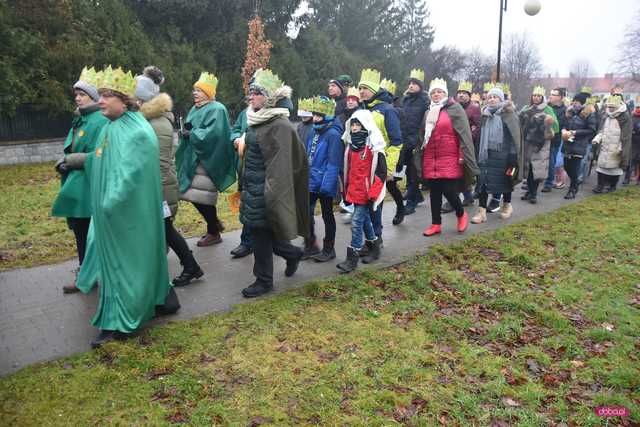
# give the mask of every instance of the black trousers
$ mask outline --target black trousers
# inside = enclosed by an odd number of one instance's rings
[[[67,218],[67,222],[69,227],[73,232],[75,237],[78,257],[79,261],[79,265],[82,265],[84,258],[86,249],[86,245],[87,237],[91,219],[89,218]]]
[[[174,227],[172,218],[165,218],[164,222],[165,228],[165,234],[167,246],[172,249],[179,259],[182,265],[184,266],[192,256],[187,243],[183,236],[179,233],[177,229]]]
[[[192,203],[205,220],[207,224],[207,233],[214,235],[222,231],[222,225],[218,219],[216,206],[200,204],[196,203]]]
[[[335,241],[336,229],[336,223],[333,211],[333,197],[323,196],[318,193],[312,192],[309,193],[310,203],[310,237],[313,242],[316,238],[314,212],[317,201],[320,201],[322,217],[325,227],[325,240]]]
[[[598,172],[597,181],[597,185],[601,187],[605,187],[608,186],[614,188],[617,186],[620,176],[616,175],[609,175]]]
[[[529,171],[527,179],[527,188],[528,186],[527,192],[532,196],[536,196],[537,198],[537,193],[539,185],[541,180],[538,180],[534,179],[533,170],[533,168],[531,164],[529,166]]]
[[[501,196],[504,203],[511,203],[512,198],[512,194],[510,191],[509,193],[495,194],[492,195],[495,200],[500,200]],[[487,208],[488,196],[489,196],[487,192],[482,190],[479,194],[479,206],[486,209]]]
[[[253,274],[256,278],[256,282],[264,285],[273,286],[273,253],[287,260],[300,258],[303,250],[293,245],[288,241],[276,240],[271,229],[259,228],[251,228],[253,240],[254,260]]]
[[[441,219],[442,197],[444,196],[454,209],[457,217],[461,217],[465,213],[460,198],[460,192],[455,190],[458,180],[444,179],[435,179],[428,181],[430,189],[430,200],[432,220],[432,224],[440,225],[442,221]]]
[[[574,190],[578,189],[579,182],[578,180],[580,169],[581,164],[583,159],[578,157],[564,157],[564,167],[566,172],[570,179],[570,189]]]
[[[392,179],[392,180],[386,182],[386,187],[389,193],[392,197],[396,205],[396,211],[404,211],[404,203],[402,193],[399,189],[397,185],[397,181]]]

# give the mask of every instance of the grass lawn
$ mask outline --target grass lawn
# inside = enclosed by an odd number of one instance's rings
[[[612,418],[609,425],[640,425],[640,190],[635,188],[589,199],[578,204],[448,246],[435,246],[426,255],[394,268],[359,273],[310,284],[300,289],[239,306],[230,312],[153,328],[126,342],[110,344],[98,350],[29,368],[0,380],[0,425],[168,425],[178,423],[194,425],[377,425],[605,426],[607,421],[593,413],[598,405],[623,406],[631,410],[631,418]]]
[[[53,162],[35,164],[4,166],[0,167],[0,205],[3,211],[0,226],[0,271],[59,262],[76,257],[75,240],[73,234],[68,228],[64,218],[50,217],[51,207],[58,193],[60,185],[59,177],[53,166]],[[204,234],[206,230],[205,222],[190,203],[181,202],[176,221],[177,228],[187,237]],[[226,196],[219,197],[218,211],[227,231],[241,227],[237,215],[230,212]]]

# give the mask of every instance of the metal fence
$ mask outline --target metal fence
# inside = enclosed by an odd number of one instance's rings
[[[65,136],[68,132],[71,124],[72,117],[72,113],[52,113],[45,111],[39,110],[37,105],[27,104],[18,108],[15,114],[10,116],[4,112],[4,108],[0,107],[0,142],[56,138]]]

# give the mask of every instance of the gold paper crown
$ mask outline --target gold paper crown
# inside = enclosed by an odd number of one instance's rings
[[[110,64],[107,68],[101,71],[97,72],[95,77],[96,83],[96,88],[101,89],[108,89],[114,91],[116,91],[128,96],[133,97],[135,92],[136,84],[135,78],[130,71],[125,73],[120,67],[113,69]]]
[[[545,96],[546,92],[545,88],[542,86],[538,85],[533,88],[532,95],[534,95]]]
[[[597,97],[591,96],[587,98],[586,105],[596,105],[598,101]]]
[[[593,91],[592,87],[588,86],[583,86],[580,91],[580,92],[585,93],[591,95],[592,95]]]
[[[510,89],[510,85],[507,83],[502,83],[502,87],[503,91],[506,95],[510,95],[511,94]]]
[[[263,68],[257,70],[254,74],[253,80],[251,84],[256,86],[262,89],[266,90],[269,95],[273,95],[275,91],[282,87],[284,83],[280,78],[269,69],[261,69]]]
[[[471,82],[467,81],[460,81],[459,84],[457,91],[459,92],[461,91],[465,91],[469,93],[472,93],[473,84]]]
[[[431,93],[434,89],[438,89],[438,88],[443,90],[446,92],[448,92],[447,88],[447,84],[446,80],[440,78],[436,78],[430,81],[429,93]]]
[[[213,73],[209,73],[205,71],[201,73],[196,83],[202,83],[211,87],[212,88],[214,93],[216,92],[217,87],[218,83],[218,79]]]
[[[412,69],[409,77],[410,79],[414,79],[424,82],[424,80],[425,74],[423,70],[419,69]]]
[[[324,96],[317,96],[312,99],[312,106],[310,110],[311,112],[328,116],[334,116],[335,112],[336,104],[334,100]]]
[[[86,83],[97,88],[98,82],[98,75],[94,67],[88,68],[85,66],[82,71],[78,80]]]
[[[298,110],[306,111],[307,112],[311,112],[313,107],[313,103],[312,98],[307,98],[303,99],[299,99],[298,104]]]
[[[476,102],[480,103],[481,102],[481,98],[480,94],[476,93],[473,93],[471,96],[471,102]]]
[[[623,101],[620,96],[615,95],[611,95],[607,97],[605,101],[605,105],[618,107],[622,105]]]
[[[350,87],[348,90],[347,95],[347,97],[356,97],[359,101],[360,99],[360,97],[358,89],[354,87]]]
[[[483,92],[487,92],[493,88],[494,86],[495,85],[491,82],[487,82],[483,84]]]
[[[360,81],[358,86],[364,86],[370,88],[374,92],[378,92],[380,84],[381,75],[379,71],[372,69],[363,69],[361,75]]]
[[[396,89],[396,83],[391,80],[384,78],[380,83],[380,87],[387,90],[390,94],[395,95]]]

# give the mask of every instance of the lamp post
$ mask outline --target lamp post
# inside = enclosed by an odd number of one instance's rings
[[[503,17],[503,13],[507,11],[507,0],[500,0],[500,13],[499,24],[498,47],[497,57],[496,76],[496,82],[500,82],[501,66],[501,51],[502,37]],[[536,15],[540,10],[541,8],[540,0],[526,0],[524,7],[525,12],[529,15],[532,16]]]

